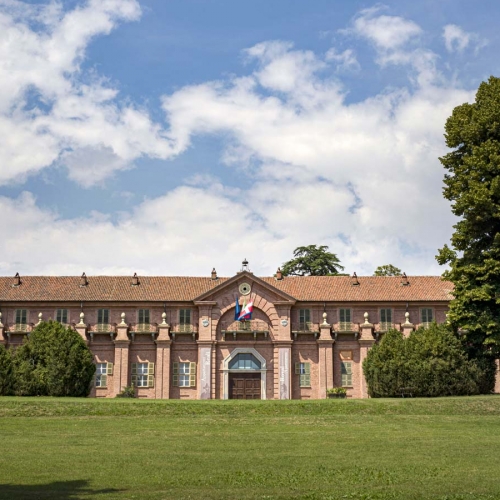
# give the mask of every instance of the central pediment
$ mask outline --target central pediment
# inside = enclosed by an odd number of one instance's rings
[[[219,297],[227,295],[228,293],[238,297],[245,296],[251,297],[258,291],[265,291],[273,303],[278,303],[283,302],[292,305],[297,301],[294,297],[273,286],[269,283],[259,278],[247,271],[242,271],[209,291],[195,298],[195,302],[215,301]]]

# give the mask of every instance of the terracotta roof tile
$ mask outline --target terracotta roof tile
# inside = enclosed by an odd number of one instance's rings
[[[14,277],[0,277],[0,302],[15,301],[157,301],[165,302],[176,301],[191,301],[231,278],[221,278],[214,280],[208,277],[179,277],[167,276],[157,277],[149,276],[139,277],[140,283],[137,287],[132,285],[132,277],[124,276],[88,276],[88,286],[80,287],[80,277],[30,276],[21,276],[21,286],[14,287]],[[439,276],[409,276],[409,286],[402,286],[400,277],[359,277],[359,286],[353,286],[349,276],[315,277],[286,277],[279,281],[272,277],[261,278],[269,284],[301,301],[333,301],[337,302],[358,301],[448,301],[453,297],[449,294],[453,289],[452,283],[444,281]]]

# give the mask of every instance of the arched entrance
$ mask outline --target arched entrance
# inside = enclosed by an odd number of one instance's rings
[[[236,348],[231,353],[224,361],[223,375],[224,381],[224,399],[266,399],[266,361],[254,348]]]

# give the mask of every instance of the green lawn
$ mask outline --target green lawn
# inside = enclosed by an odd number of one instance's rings
[[[70,499],[89,498],[118,499],[215,499],[414,499],[471,500],[500,498],[500,397],[484,397],[435,399],[290,401],[169,401],[26,398],[0,398],[0,499]]]

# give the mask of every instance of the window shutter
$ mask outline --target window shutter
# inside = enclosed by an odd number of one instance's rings
[[[107,370],[106,368],[107,375],[112,375],[113,373],[113,363],[107,363]]]
[[[305,376],[304,374],[304,380],[305,386],[309,387],[311,385],[310,380],[310,374],[306,374]]]
[[[310,363],[306,362],[308,363],[304,363],[304,373],[308,375],[310,374]]]
[[[339,313],[340,318],[340,322],[346,322],[345,315],[345,309],[340,309],[340,315]]]
[[[300,367],[301,363],[295,363],[295,374],[300,374],[301,372]]]
[[[179,364],[178,362],[174,362],[173,365],[173,380],[172,382],[173,386],[178,386],[179,384],[178,376],[179,368]]]
[[[107,375],[101,375],[100,382],[100,387],[107,387]]]
[[[189,374],[190,380],[189,378],[190,387],[195,387],[196,385],[196,363],[192,362],[190,362],[189,370]]]
[[[133,375],[137,375],[137,363],[132,363],[131,368],[131,374]]]
[[[137,386],[137,375],[132,375],[131,378],[131,383],[133,386]]]
[[[148,375],[148,387],[154,387],[154,375]]]
[[[148,375],[154,375],[155,371],[154,369],[155,363],[151,362],[149,362],[148,365]]]
[[[187,325],[191,324],[191,309],[187,309],[185,312],[185,321]]]

